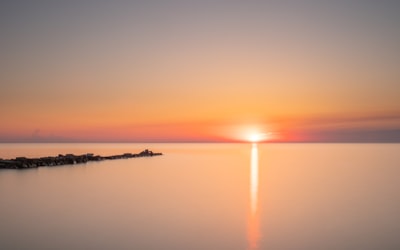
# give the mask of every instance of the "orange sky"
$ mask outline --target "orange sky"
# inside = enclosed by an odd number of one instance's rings
[[[0,12],[2,37],[0,66],[0,142],[21,141],[240,141],[248,127],[254,127],[257,132],[274,134],[273,141],[348,141],[366,138],[370,141],[389,141],[394,138],[400,141],[400,74],[398,68],[400,56],[399,3],[322,3],[307,1],[225,4],[207,1],[200,3],[150,1],[146,3],[99,2],[54,4],[34,3],[22,5],[9,1]]]

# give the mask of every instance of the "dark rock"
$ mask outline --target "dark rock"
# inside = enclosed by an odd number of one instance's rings
[[[72,154],[68,154],[64,155],[60,154],[54,157],[29,158],[23,157],[18,157],[14,159],[6,160],[0,159],[0,169],[20,169],[35,168],[43,166],[71,165],[89,162],[90,161],[100,161],[104,160],[125,159],[138,157],[142,157],[155,156],[162,155],[162,153],[154,153],[147,149],[138,154],[126,153],[121,155],[103,156],[98,155],[94,156],[91,152],[80,156],[76,156]]]

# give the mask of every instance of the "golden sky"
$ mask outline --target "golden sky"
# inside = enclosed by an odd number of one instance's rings
[[[400,5],[394,1],[250,1],[92,1],[47,2],[43,1],[4,1],[0,9],[1,40],[0,45],[0,141],[241,141],[245,130],[274,134],[274,141],[364,141],[400,141],[400,15]]]

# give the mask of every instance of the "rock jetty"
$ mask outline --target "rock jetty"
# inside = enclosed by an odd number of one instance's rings
[[[162,153],[155,153],[147,149],[137,154],[126,153],[119,155],[104,156],[96,155],[89,153],[82,155],[67,154],[65,155],[60,154],[60,155],[52,157],[30,158],[22,157],[18,157],[14,159],[4,160],[0,158],[0,169],[25,169],[36,168],[44,166],[50,167],[53,166],[69,165],[80,164],[89,162],[94,161],[113,160],[118,159],[124,159],[142,157],[149,157],[162,155]]]

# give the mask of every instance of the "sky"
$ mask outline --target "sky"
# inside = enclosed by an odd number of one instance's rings
[[[12,0],[0,2],[0,142],[213,142],[246,141],[252,133],[265,135],[263,140],[279,142],[400,142],[400,2],[387,0],[379,1],[360,0],[338,1],[207,1],[29,1]]]

